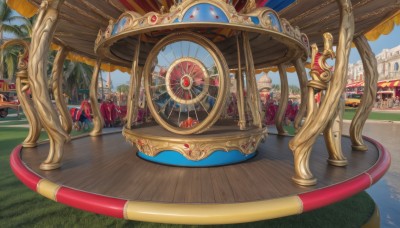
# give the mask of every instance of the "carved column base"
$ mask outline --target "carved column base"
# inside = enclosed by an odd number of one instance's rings
[[[351,146],[354,151],[367,151],[368,149],[369,148],[365,145],[353,145]]]
[[[37,147],[38,144],[37,143],[29,142],[25,142],[21,144],[23,145],[22,146],[25,148],[32,148]]]
[[[311,186],[316,185],[317,181],[317,179],[313,177],[309,179],[305,179],[297,177],[292,177],[292,180],[297,184],[303,186]]]
[[[102,135],[102,134],[101,130],[100,132],[96,131],[91,131],[89,135],[93,137],[96,137]]]
[[[289,135],[287,131],[282,131],[284,132],[278,132],[277,135],[284,136],[288,136]]]
[[[348,164],[348,160],[346,159],[328,159],[327,162],[331,165],[340,167],[345,166]]]
[[[41,163],[40,168],[41,170],[48,171],[57,169],[61,167],[61,163]]]

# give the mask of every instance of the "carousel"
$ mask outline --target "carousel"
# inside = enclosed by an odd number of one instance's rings
[[[179,224],[229,224],[263,220],[297,214],[320,208],[347,198],[369,187],[380,179],[390,166],[390,155],[379,142],[362,136],[362,130],[376,94],[377,64],[366,38],[381,34],[382,27],[393,25],[399,17],[399,4],[395,1],[361,1],[357,0],[317,1],[292,0],[282,1],[269,0],[227,1],[222,0],[144,1],[117,0],[99,1],[53,0],[7,0],[8,5],[26,16],[37,15],[30,44],[23,41],[13,43],[27,48],[21,55],[17,80],[17,93],[30,124],[30,131],[25,141],[12,152],[10,163],[15,175],[29,188],[52,200],[87,211],[130,220]],[[70,138],[72,125],[62,93],[62,63],[67,59],[82,61],[94,66],[90,94],[94,127],[89,136]],[[97,101],[98,78],[100,70],[111,71],[118,70],[131,73],[126,121],[122,131],[103,133],[104,124]],[[353,42],[361,55],[367,79],[363,99],[351,126],[349,136],[342,136],[343,93],[345,88],[349,53]],[[256,78],[260,72],[279,71],[281,82],[281,94],[275,120],[276,129],[268,133]],[[302,91],[300,109],[294,121],[296,136],[289,136],[284,129],[284,117],[289,97],[287,72],[297,72]],[[50,49],[58,51],[53,66],[53,83],[48,85],[46,80],[47,56]],[[38,143],[38,136],[43,127],[48,133],[50,141]],[[52,105],[47,91],[50,85],[54,92],[58,114]],[[314,98],[317,94],[322,100],[317,104]],[[308,80],[306,66],[311,67]],[[32,99],[25,93],[29,89],[32,94]],[[230,116],[228,109],[237,114]]]

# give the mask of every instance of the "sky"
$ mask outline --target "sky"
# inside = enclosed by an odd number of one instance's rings
[[[400,45],[400,26],[395,26],[394,30],[388,35],[381,35],[378,40],[370,42],[369,43],[371,47],[373,52],[377,55],[384,49],[390,49]],[[113,84],[114,90],[118,85],[125,84],[129,84],[129,78],[130,78],[128,73],[124,73],[117,71],[111,73],[111,77]],[[350,55],[349,63],[354,63],[361,59],[356,48],[352,48]],[[289,85],[299,85],[297,74],[293,73],[288,73],[288,77]],[[280,84],[279,73],[270,72],[269,75],[273,82],[273,84]],[[107,74],[103,74],[105,80]]]

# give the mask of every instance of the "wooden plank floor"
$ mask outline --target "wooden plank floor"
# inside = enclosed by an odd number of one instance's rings
[[[39,166],[48,154],[48,145],[44,144],[34,148],[23,148],[21,157],[28,167],[39,175],[61,185],[94,193],[130,200],[178,203],[225,203],[254,201],[287,196],[309,191],[343,181],[359,174],[371,167],[378,158],[378,151],[373,144],[366,142],[370,149],[366,152],[352,152],[350,138],[343,138],[343,150],[349,162],[348,167],[335,167],[328,165],[326,161],[328,157],[323,140],[320,136],[312,151],[311,162],[311,170],[318,179],[318,185],[311,187],[302,187],[293,183],[291,179],[293,172],[293,160],[292,153],[288,147],[288,143],[291,138],[274,135],[269,135],[264,143],[259,146],[257,156],[249,161],[240,164],[209,168],[187,168],[159,165],[142,160],[136,156],[137,149],[126,142],[121,134],[117,133],[94,138],[88,137],[73,140],[65,145],[62,169],[51,171],[40,171]]]

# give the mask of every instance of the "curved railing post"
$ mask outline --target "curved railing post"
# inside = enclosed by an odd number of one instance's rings
[[[50,0],[46,1],[42,1],[36,22],[33,28],[30,49],[30,56],[28,66],[29,81],[34,103],[39,115],[43,127],[44,127],[48,134],[50,142],[50,147],[48,155],[45,161],[40,165],[40,169],[45,170],[51,170],[59,168],[63,152],[63,148],[65,141],[69,140],[69,135],[64,131],[56,111],[52,105],[48,91],[47,78],[47,70],[48,56],[50,48],[50,44],[52,40],[56,26],[59,13],[59,9],[63,2],[63,0]]]
[[[362,131],[366,121],[373,107],[374,101],[376,97],[378,76],[379,76],[377,68],[377,61],[374,54],[371,49],[365,36],[362,35],[355,38],[354,42],[360,55],[363,64],[365,79],[365,83],[363,96],[361,102],[353,119],[351,123],[350,130],[350,136],[353,150],[362,151],[368,150],[362,138]]]
[[[71,133],[72,127],[72,119],[70,115],[63,95],[63,91],[62,87],[63,83],[63,68],[64,62],[68,54],[68,52],[65,47],[60,47],[54,60],[52,72],[52,88],[56,105],[61,117],[61,123],[64,130],[69,134]]]
[[[338,107],[340,97],[345,87],[346,81],[348,62],[351,47],[354,33],[354,17],[351,2],[350,0],[337,0],[340,11],[341,19],[340,23],[339,38],[337,49],[335,68],[334,74],[326,93],[325,98],[317,112],[312,118],[308,116],[304,125],[290,142],[289,146],[294,155],[294,162],[295,174],[293,179],[297,184],[304,185],[314,185],[317,181],[311,172],[309,166],[309,161],[312,147],[314,144],[319,134],[325,130],[329,122],[334,118],[335,112],[331,112],[333,107]]]
[[[28,78],[28,70],[27,72],[29,53],[29,44],[23,40],[16,39],[5,42],[2,46],[2,50],[8,46],[13,46],[15,45],[22,46],[23,51],[18,57],[18,63],[16,77],[16,90],[19,101],[22,107],[29,124],[29,130],[28,134],[23,143],[22,142],[23,147],[36,147],[40,134],[42,128],[40,122],[40,120],[35,107],[31,98],[27,93],[30,87],[30,84]]]
[[[89,96],[90,98],[90,103],[92,111],[93,117],[93,128],[91,132],[90,131],[90,135],[94,137],[102,134],[102,130],[104,125],[104,120],[100,112],[100,110],[97,97],[98,91],[98,81],[100,68],[101,64],[101,60],[99,59],[98,58],[94,67],[93,74],[91,80]]]
[[[142,77],[142,72],[140,72],[139,67],[140,43],[141,44],[140,36],[137,37],[137,42],[135,46],[135,49],[130,78],[130,85],[128,98],[127,111],[127,120],[126,127],[127,129],[131,129],[133,123],[137,124],[138,110],[139,94],[141,85]]]
[[[294,65],[298,76],[300,88],[301,90],[301,102],[298,113],[297,114],[294,121],[294,128],[296,129],[296,133],[299,129],[302,121],[306,114],[307,110],[308,93],[307,84],[307,75],[303,61],[299,58],[294,61],[293,65]]]
[[[279,135],[287,135],[287,132],[284,130],[285,116],[288,103],[289,93],[288,86],[288,82],[286,70],[286,66],[283,65],[283,64],[279,64],[281,65],[278,65],[279,72],[281,84],[281,96],[277,113],[275,117],[275,124]]]

